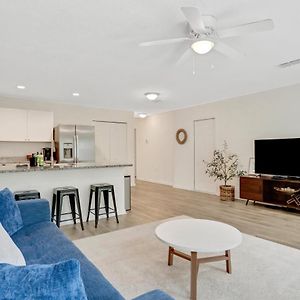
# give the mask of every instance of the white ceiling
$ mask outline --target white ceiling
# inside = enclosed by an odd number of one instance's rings
[[[275,66],[280,63],[300,57],[299,18],[300,2],[296,0],[214,0],[192,1],[157,0],[5,0],[0,0],[0,95],[12,96],[27,99],[71,103],[108,108],[152,113],[180,108],[294,84],[300,82],[300,65],[287,69],[280,69]],[[175,63],[186,45],[169,45],[145,48],[137,46],[140,42],[171,37],[183,37],[185,30],[185,20],[179,8],[186,5],[196,5],[202,9],[204,14],[214,14],[218,19],[218,26],[221,28],[272,17],[275,27],[274,31],[227,39],[227,43],[242,52],[246,57],[241,61],[235,61],[213,52],[196,60],[196,74],[192,75],[193,65],[193,58],[176,67]],[[143,94],[148,91],[156,91],[160,93],[162,102],[155,104],[146,102]],[[26,85],[26,90],[16,90],[16,84]],[[75,91],[80,93],[80,97],[71,96]]]

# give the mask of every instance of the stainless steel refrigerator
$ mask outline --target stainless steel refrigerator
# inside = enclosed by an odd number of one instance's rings
[[[56,156],[59,163],[66,163],[95,162],[95,126],[75,125],[60,125],[55,128],[54,132]]]

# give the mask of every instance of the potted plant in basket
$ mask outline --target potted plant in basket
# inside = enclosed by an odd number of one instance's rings
[[[223,145],[223,149],[214,151],[212,160],[210,162],[206,162],[206,173],[210,177],[214,177],[215,181],[220,180],[224,182],[224,184],[220,186],[220,200],[234,200],[234,193],[235,189],[234,186],[227,184],[235,177],[241,176],[245,174],[245,171],[239,170],[238,167],[238,155],[234,154],[228,152],[228,146],[225,140]]]

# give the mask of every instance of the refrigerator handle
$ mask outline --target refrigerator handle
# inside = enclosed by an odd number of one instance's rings
[[[79,138],[77,134],[76,137],[76,163],[80,162],[79,161],[79,150],[78,148],[79,144]]]
[[[73,138],[73,162],[76,163],[77,157],[77,146],[76,135],[74,135]]]

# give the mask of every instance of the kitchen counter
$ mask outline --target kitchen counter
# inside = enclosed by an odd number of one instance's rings
[[[87,163],[79,163],[75,164],[55,164],[54,166],[34,167],[26,167],[6,166],[7,165],[1,166],[0,164],[0,173],[7,173],[26,172],[30,172],[51,171],[72,170],[88,169],[103,168],[115,168],[126,167],[130,167],[133,165],[131,164],[107,164]]]
[[[81,207],[84,221],[86,219],[89,199],[90,185],[100,183],[109,183],[114,185],[116,197],[116,202],[119,215],[126,214],[125,205],[124,182],[124,176],[129,174],[127,168],[133,165],[129,164],[115,164],[80,163],[76,164],[58,164],[53,167],[47,167],[41,168],[35,167],[31,168],[27,167],[18,167],[10,165],[0,167],[0,189],[7,187],[14,192],[25,190],[37,190],[41,193],[41,198],[47,199],[51,206],[53,191],[56,187],[71,186],[78,188],[80,196]],[[71,211],[68,199],[65,199],[63,207],[63,212]],[[68,224],[73,222],[66,222],[61,225]],[[91,220],[95,216],[91,214]],[[69,218],[69,216],[63,216],[63,218]]]

